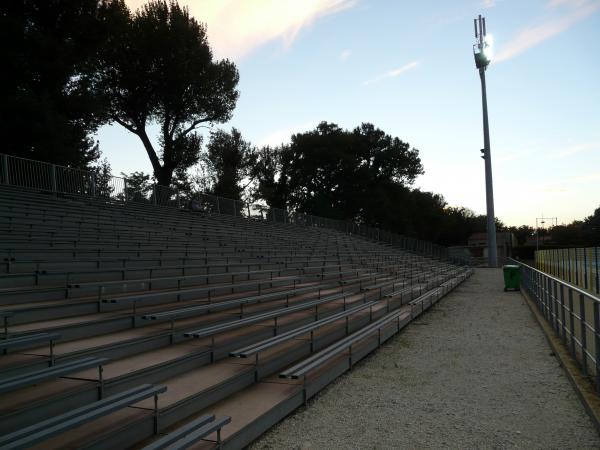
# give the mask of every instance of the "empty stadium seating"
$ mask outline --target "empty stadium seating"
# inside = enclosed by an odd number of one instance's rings
[[[0,343],[0,448],[217,448],[242,448],[396,333],[472,273],[469,268],[325,228],[271,222],[217,214],[207,214],[145,204],[127,204],[80,197],[61,197],[0,185],[0,315],[3,325]]]

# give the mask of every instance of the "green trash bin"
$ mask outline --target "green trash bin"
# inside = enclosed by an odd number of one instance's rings
[[[519,265],[503,265],[504,283],[505,285],[504,290],[506,293],[509,289],[520,290],[521,274]]]

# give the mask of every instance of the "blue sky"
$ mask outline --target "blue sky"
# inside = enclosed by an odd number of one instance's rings
[[[443,195],[451,206],[464,206],[485,214],[485,190],[483,160],[479,157],[482,141],[480,85],[472,54],[473,18],[482,13],[486,17],[488,34],[493,38],[493,55],[487,78],[496,215],[508,225],[535,224],[536,217],[558,217],[558,223],[584,218],[600,204],[600,0],[473,0],[405,2],[385,0],[180,0],[198,20],[206,22],[216,57],[234,59],[240,72],[240,97],[232,121],[218,127],[240,129],[245,138],[258,145],[286,143],[292,133],[310,130],[322,119],[350,129],[367,120],[418,149],[426,172],[414,185]],[[152,170],[140,140],[116,125],[101,128],[97,138],[115,173]],[[135,9],[143,1],[131,0],[127,3]]]

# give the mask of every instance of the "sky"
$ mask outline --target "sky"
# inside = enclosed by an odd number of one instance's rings
[[[215,127],[229,129],[236,126],[253,145],[276,145],[289,141],[292,134],[313,129],[320,121],[333,122],[349,130],[367,121],[418,149],[425,171],[413,186],[443,195],[450,206],[464,206],[484,215],[486,210],[484,168],[480,153],[483,143],[480,83],[471,48],[475,41],[473,19],[479,14],[486,16],[487,32],[492,42],[492,61],[486,73],[496,216],[508,225],[535,224],[537,217],[557,217],[559,224],[590,216],[600,201],[600,0],[430,0],[401,2],[393,0],[179,0],[197,20],[206,23],[210,42],[216,58],[234,60],[240,73],[239,99],[231,121]],[[103,156],[109,160],[114,173],[142,170],[151,173],[151,166],[140,139],[117,125],[101,127],[97,136]],[[133,10],[145,2],[138,0],[126,0]]]

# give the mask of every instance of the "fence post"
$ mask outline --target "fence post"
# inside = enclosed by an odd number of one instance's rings
[[[569,309],[569,313],[570,343],[570,351],[573,358],[576,359],[575,346],[575,338],[574,321],[573,298],[573,291],[569,286],[568,295]]]
[[[10,183],[8,165],[8,156],[5,154],[2,155],[2,160],[3,176],[4,184],[9,185]]]
[[[124,201],[127,202],[128,202],[128,191],[127,180],[128,179],[124,178]]]
[[[251,217],[250,210],[250,203],[248,201],[247,205],[248,217],[249,218]]]
[[[587,331],[585,309],[585,299],[583,294],[579,294],[580,318],[580,334],[582,358],[582,370],[584,375],[587,375]]]
[[[584,288],[588,290],[588,272],[587,253],[586,248],[584,248],[583,251],[583,261],[584,281]]]
[[[596,262],[596,294],[600,294],[600,267],[598,264],[598,247],[595,247],[594,250],[596,257],[595,256]],[[600,391],[600,386],[598,388]]]
[[[51,178],[52,188],[52,192],[56,193],[57,191],[56,169],[56,165],[54,164],[53,164],[51,166]]]
[[[157,193],[156,184],[155,182],[152,186],[153,196],[153,204],[156,205],[157,203]]]
[[[218,196],[216,197],[217,201],[217,211],[219,215],[221,213],[220,208],[220,201]]]
[[[580,279],[581,266],[579,258],[579,252],[577,248],[575,248],[575,281],[574,285],[581,286]]]
[[[596,392],[600,392],[600,307],[597,301],[593,303],[594,325],[594,335],[595,349],[595,353],[596,381]]]
[[[178,210],[181,206],[180,199],[180,195],[179,190],[178,188],[175,189],[176,193],[176,203]]]
[[[94,173],[90,173],[90,184],[91,196],[94,197],[96,196],[96,188],[95,175]]]

